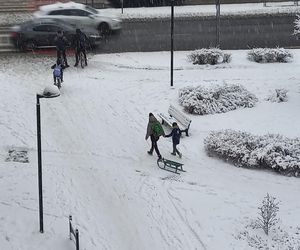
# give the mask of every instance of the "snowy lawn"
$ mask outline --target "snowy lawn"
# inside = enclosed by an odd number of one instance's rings
[[[203,140],[211,130],[229,129],[246,131],[255,135],[277,133],[292,138],[300,136],[300,79],[299,75],[300,61],[300,50],[292,50],[295,59],[289,63],[258,64],[247,60],[247,51],[232,51],[232,61],[228,64],[209,66],[194,65],[187,60],[188,52],[175,52],[174,88],[170,88],[170,73],[169,68],[170,56],[169,52],[89,55],[89,66],[84,69],[71,67],[65,70],[61,96],[53,99],[41,99],[44,206],[44,234],[39,234],[38,205],[35,95],[52,82],[52,72],[50,68],[55,59],[47,56],[20,55],[1,57],[0,72],[1,101],[0,106],[0,249],[11,250],[32,250],[75,249],[75,244],[68,239],[68,215],[72,214],[74,223],[80,233],[80,249],[92,250],[107,249],[115,250],[166,249],[254,249],[261,245],[265,249],[298,249],[300,242],[300,202],[299,198],[300,178],[282,176],[271,171],[237,168],[216,158],[208,157],[204,149]],[[202,116],[185,114],[192,119],[189,137],[182,137],[179,148],[183,154],[182,160],[171,155],[171,138],[160,138],[159,147],[163,156],[184,163],[185,174],[177,175],[158,169],[155,156],[146,155],[151,143],[144,140],[149,113],[167,112],[170,103],[183,110],[178,101],[178,89],[188,86],[211,86],[225,83],[242,85],[260,99],[255,107],[235,110],[226,113]],[[280,227],[267,238],[261,230],[254,230],[247,227],[257,216],[259,205],[268,192],[280,201],[279,209]],[[288,89],[288,101],[279,103],[264,101],[275,89]],[[29,163],[6,161],[10,150],[28,151]],[[74,57],[69,64],[74,65]]]
[[[221,0],[220,11],[221,15],[230,16],[238,15],[261,14],[297,13],[299,13],[300,6],[294,6],[294,2],[288,2],[268,3],[267,7],[264,7],[263,3],[252,3],[230,4],[222,4]],[[155,18],[163,18],[170,17],[170,13],[171,9],[170,6],[166,6],[162,7],[157,7],[151,8],[147,7],[135,8],[123,8],[123,14],[121,13],[121,9],[104,9],[103,12],[110,12],[116,14],[121,14],[122,19]],[[210,5],[198,5],[176,6],[174,8],[174,13],[175,17],[188,17],[211,16],[216,16],[216,7],[215,3]]]

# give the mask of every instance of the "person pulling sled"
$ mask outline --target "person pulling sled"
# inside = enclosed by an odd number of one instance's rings
[[[157,143],[159,139],[160,136],[165,136],[164,130],[159,122],[152,113],[149,113],[149,121],[147,127],[147,134],[146,132],[145,140],[147,140],[150,136],[151,142],[151,147],[149,151],[147,153],[151,155],[152,156],[154,149],[159,159],[163,158],[162,157],[159,151]]]

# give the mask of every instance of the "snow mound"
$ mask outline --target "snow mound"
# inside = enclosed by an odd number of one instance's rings
[[[284,63],[288,62],[292,60],[293,56],[289,51],[283,48],[255,48],[251,50],[250,50],[247,55],[249,60],[252,61],[260,63],[265,63],[280,62],[284,62]]]
[[[258,100],[255,95],[251,93],[242,86],[240,85],[228,84],[222,85],[224,86],[217,85],[213,87],[209,88],[203,86],[191,87],[185,87],[179,90],[179,101],[186,111],[193,114],[203,115],[208,114],[223,113],[240,108],[249,108],[253,107]]]
[[[204,141],[206,151],[211,154],[232,162],[236,165],[241,167],[258,168],[269,168],[286,175],[293,175],[298,176],[300,172],[300,138],[290,139],[277,134],[269,134],[262,136],[256,136],[246,132],[230,130],[215,131],[212,131],[209,136],[206,137]]]
[[[288,99],[287,94],[288,90],[284,89],[275,89],[275,93],[274,93],[267,98],[267,101],[274,102],[278,102],[276,103],[282,102],[286,102]]]

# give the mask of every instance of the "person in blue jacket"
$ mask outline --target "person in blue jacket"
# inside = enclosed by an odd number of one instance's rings
[[[66,68],[61,64],[60,60],[57,60],[57,63],[51,66],[51,69],[53,69],[53,73],[54,85],[58,84],[57,83],[57,79],[60,78],[62,84],[63,80],[63,70]]]
[[[182,132],[179,128],[176,122],[173,122],[172,127],[173,128],[170,134],[169,135],[165,135],[165,137],[172,137],[173,148],[173,152],[170,154],[175,155],[176,155],[176,153],[178,154],[181,159],[182,155],[182,152],[181,154],[177,148],[177,146],[180,142],[181,132]]]

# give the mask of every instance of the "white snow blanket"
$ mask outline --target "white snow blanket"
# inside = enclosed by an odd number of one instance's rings
[[[174,87],[170,88],[170,52],[88,55],[89,65],[84,69],[71,67],[65,70],[63,83],[60,96],[52,99],[41,99],[42,147],[44,210],[44,234],[39,234],[37,169],[36,93],[41,93],[46,86],[53,84],[51,65],[55,62],[55,57],[22,54],[9,57],[3,55],[0,59],[0,87],[1,91],[0,112],[0,250],[32,250],[75,249],[74,243],[68,239],[68,215],[72,214],[74,226],[80,231],[80,249],[93,250],[105,249],[118,250],[206,249],[210,250],[257,249],[248,244],[245,231],[250,219],[257,217],[257,208],[267,192],[281,201],[279,215],[282,221],[282,233],[276,232],[267,239],[260,230],[253,233],[267,240],[268,249],[285,249],[272,240],[274,235],[281,235],[286,232],[285,237],[296,250],[299,244],[300,201],[299,197],[300,183],[298,178],[286,177],[273,173],[233,167],[222,161],[206,156],[203,140],[213,130],[227,129],[242,130],[257,135],[273,133],[293,138],[300,136],[300,120],[299,116],[300,100],[300,50],[294,50],[294,61],[287,64],[258,64],[247,60],[247,51],[228,51],[233,55],[230,64],[209,66],[192,65],[186,60],[188,52],[174,52]],[[163,157],[182,162],[187,172],[179,176],[159,169],[156,164],[156,157],[147,155],[150,145],[145,139],[149,112],[158,113],[167,109],[171,103],[183,111],[178,102],[178,89],[188,86],[196,86],[200,83],[206,86],[226,83],[241,84],[261,100],[252,109],[239,109],[226,113],[203,116],[186,115],[192,119],[191,136],[182,138],[179,148],[183,155],[182,159],[171,156],[172,148],[171,138],[162,138],[157,142]],[[280,103],[266,102],[264,98],[276,89],[284,88],[289,91],[289,101]],[[28,163],[7,161],[8,152],[13,149],[27,151]],[[70,65],[75,64],[73,55],[69,60]]]

